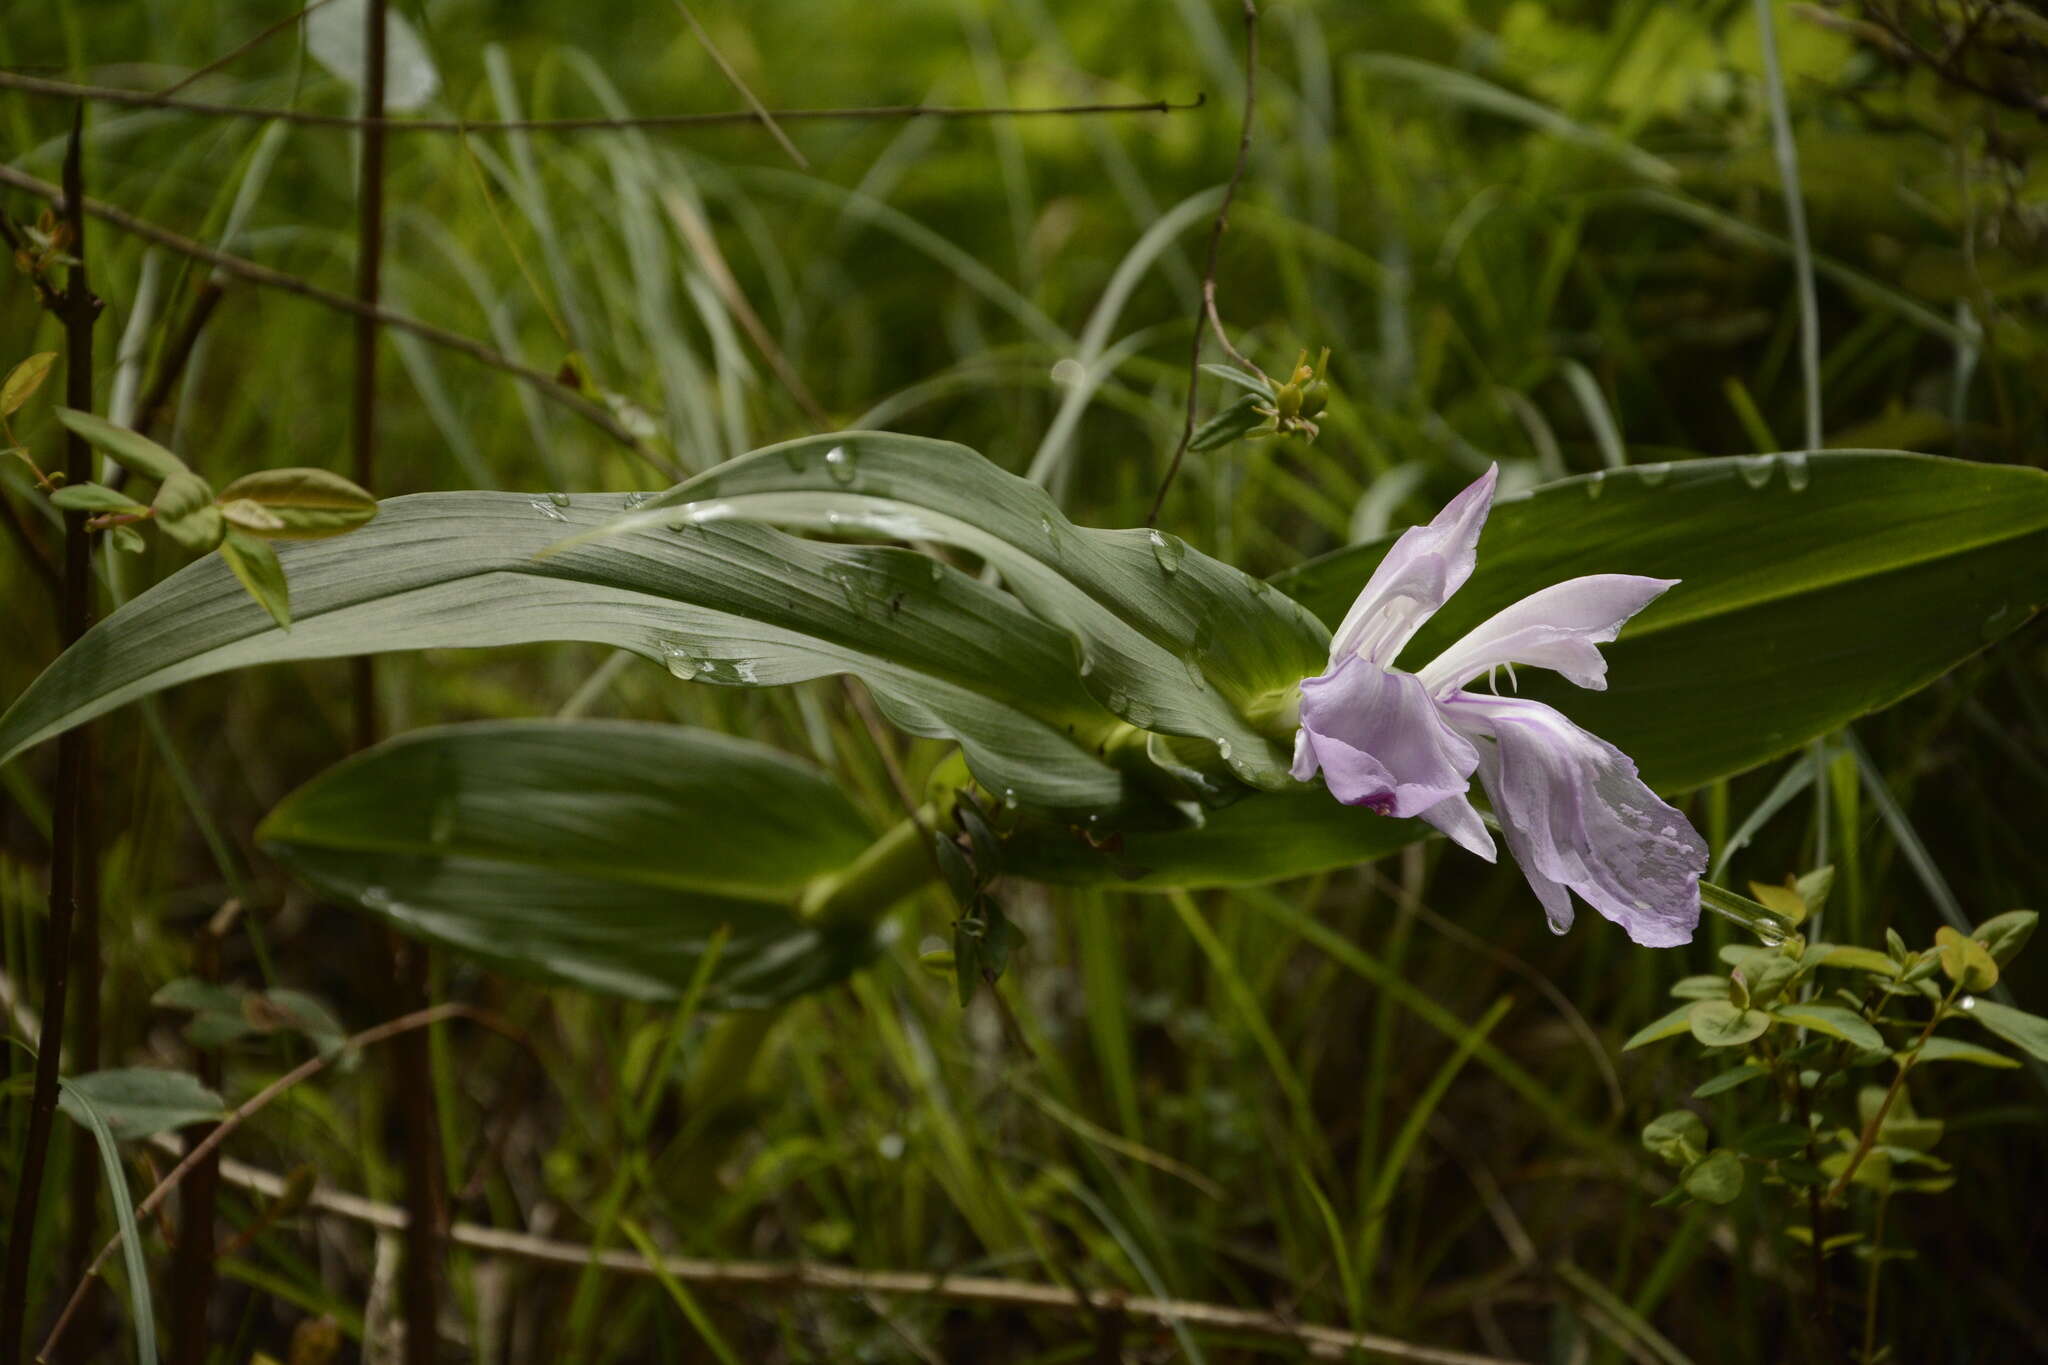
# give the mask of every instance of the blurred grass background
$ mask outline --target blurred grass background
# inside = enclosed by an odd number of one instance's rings
[[[488,1004],[538,1039],[545,1068],[473,1030],[436,1030],[436,1092],[456,1217],[626,1248],[628,1222],[682,1253],[1002,1274],[1247,1306],[1524,1360],[1795,1359],[1805,1268],[1753,1192],[1728,1212],[1650,1210],[1664,1182],[1633,1134],[1709,1074],[1689,1051],[1616,1052],[1719,940],[1652,955],[1593,918],[1554,939],[1519,877],[1428,846],[1389,863],[1264,890],[1171,897],[1008,890],[1029,942],[1002,985],[1014,1032],[986,998],[964,1012],[915,954],[952,916],[938,894],[898,912],[896,947],[870,974],[791,1009],[776,1026],[744,1113],[694,1115],[647,1065],[674,1012],[498,979],[438,957],[436,994]],[[807,173],[758,128],[391,138],[386,302],[552,372],[573,353],[656,454],[644,461],[506,377],[403,336],[386,343],[379,495],[443,488],[642,489],[820,424],[749,334],[739,295],[832,426],[878,425],[964,441],[1011,469],[1041,468],[1078,521],[1139,522],[1179,434],[1203,237],[1237,143],[1242,33],[1233,3],[765,3],[697,8],[717,47],[770,107],[1208,99],[1195,111],[1052,119],[789,124]],[[1337,397],[1319,442],[1248,443],[1191,458],[1161,524],[1256,573],[1419,518],[1495,459],[1509,488],[1606,465],[1797,447],[1804,420],[1793,273],[1753,8],[1747,3],[1269,4],[1250,162],[1217,277],[1234,340],[1270,372],[1328,345]],[[2042,121],[1960,83],[2025,85],[2040,44],[2001,22],[1941,73],[1902,58],[1852,4],[1775,11],[1818,268],[1826,442],[2039,464],[2045,423]],[[313,990],[353,1028],[384,1017],[364,923],[310,903],[249,845],[258,817],[347,746],[345,670],[312,664],[220,679],[102,726],[107,1058],[190,1065],[155,988],[189,972],[205,922],[230,895],[248,907],[223,947],[227,979]],[[1732,860],[1732,882],[1837,864],[1830,938],[1928,940],[1944,896],[1979,920],[2039,894],[2048,736],[2038,630],[1857,729],[1896,819],[1844,758]],[[1133,1322],[1109,1347],[1082,1316],[819,1294],[706,1293],[697,1326],[657,1284],[457,1254],[443,1334],[453,1360],[1284,1359],[1295,1348]],[[2038,1294],[2044,1093],[2031,1076],[1940,1068],[1921,1104],[1950,1116],[1955,1192],[1894,1205],[1887,1329],[1901,1360],[2026,1359],[2048,1335]],[[88,114],[87,190],[176,231],[347,292],[354,247],[350,134],[98,105]],[[742,104],[674,8],[401,0],[441,79],[429,112],[480,119],[737,109]],[[389,727],[574,710],[708,724],[818,758],[889,818],[888,780],[836,687],[742,695],[564,648],[397,657],[379,672]],[[307,302],[230,282],[157,433],[216,481],[271,464],[346,465],[348,324]],[[8,9],[0,68],[157,90],[290,12],[245,0],[111,0]],[[284,1355],[297,1319],[331,1312],[356,1350],[381,1263],[363,1228],[301,1215],[279,1219],[224,1263],[214,1358]],[[391,1199],[399,1177],[380,1065],[299,1089],[234,1142],[244,1159]],[[133,404],[192,304],[204,268],[94,226],[103,405]],[[8,772],[0,855],[6,981],[34,979],[50,774],[44,753]],[[284,33],[185,93],[222,102],[349,113],[355,96]],[[0,694],[16,693],[56,651],[50,601],[12,540],[1,557]],[[71,106],[0,90],[10,164],[54,182]],[[1688,799],[1716,849],[1779,779],[1783,765]],[[60,342],[21,277],[0,291],[1,364]],[[241,1096],[305,1055],[283,1039],[233,1050],[225,1089]],[[31,536],[53,543],[21,468],[0,475]],[[622,1095],[663,1091],[645,1139],[631,1139]],[[125,1352],[111,1295],[98,1308],[101,1357]],[[175,566],[162,547],[124,571],[131,587]],[[41,404],[16,429],[39,451],[54,441]],[[2023,1004],[2048,1000],[2038,963],[2011,982]],[[51,1247],[81,1211],[45,1199]]]

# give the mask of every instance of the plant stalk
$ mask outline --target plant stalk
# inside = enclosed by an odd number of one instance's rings
[[[49,913],[43,941],[43,1028],[36,1056],[25,1145],[11,1211],[4,1271],[0,1269],[0,1365],[13,1365],[20,1360],[38,1208],[58,1097],[58,1078],[70,978],[76,965],[90,1010],[96,1010],[99,985],[98,963],[74,963],[73,928],[78,919],[97,924],[93,805],[88,799],[90,730],[82,726],[61,737],[58,744],[51,859]],[[93,393],[93,325],[100,308],[90,289],[83,229],[82,107],[77,111],[63,170],[65,220],[70,227],[72,260],[64,289],[51,304],[63,323],[66,337],[66,401],[72,408],[90,410]],[[84,512],[66,512],[59,617],[62,645],[68,649],[91,624],[91,544]],[[73,485],[91,481],[93,452],[84,439],[72,433],[66,440],[66,476]]]

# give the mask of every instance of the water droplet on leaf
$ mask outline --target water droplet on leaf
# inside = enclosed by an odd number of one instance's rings
[[[1185,544],[1176,538],[1154,529],[1148,532],[1148,539],[1155,558],[1163,570],[1168,573],[1178,573],[1185,554]]]
[[[854,454],[845,446],[835,446],[824,456],[828,471],[835,482],[843,486],[851,486],[856,481],[857,473]]]

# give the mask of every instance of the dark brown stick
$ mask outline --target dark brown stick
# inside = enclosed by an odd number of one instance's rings
[[[91,808],[84,791],[89,779],[89,732],[82,726],[61,739],[58,746],[48,920],[43,938],[43,1026],[35,1064],[25,1147],[11,1211],[4,1271],[0,1271],[0,1362],[11,1365],[20,1359],[37,1213],[58,1095],[58,1075],[69,984],[73,969],[73,925],[77,919],[97,916],[89,900],[96,879],[85,869],[97,859]],[[92,406],[93,326],[100,308],[90,289],[82,211],[82,106],[77,110],[63,171],[73,261],[56,307],[66,332],[66,397],[69,405],[84,411]],[[84,634],[91,621],[91,544],[82,512],[66,512],[59,622],[62,643],[66,648]],[[72,433],[66,441],[66,476],[73,484],[91,481],[92,451],[83,439]],[[98,965],[79,964],[81,977],[97,996]]]
[[[128,233],[193,259],[206,262],[227,275],[313,301],[338,312],[375,318],[382,326],[391,327],[520,379],[667,473],[661,462],[601,407],[585,399],[551,374],[513,360],[472,339],[380,306],[366,305],[351,296],[330,291],[278,270],[218,250],[169,231],[103,201],[84,199],[84,212]],[[61,189],[5,165],[0,165],[0,182],[55,204],[65,203]]]
[[[456,119],[369,118],[277,108],[214,103],[173,98],[169,94],[90,86],[0,70],[0,89],[131,107],[164,108],[208,117],[280,122],[315,127],[358,129],[374,124],[389,133],[480,133],[513,132],[564,133],[598,131],[764,126],[755,110],[662,114],[622,118],[597,116],[545,119],[469,122]],[[1050,106],[969,107],[902,105],[764,111],[776,122],[815,121],[885,121],[921,118],[944,119],[1015,118],[1182,112],[1203,106],[1205,95],[1190,101],[1101,102]]]
[[[363,107],[367,118],[377,122],[365,125],[360,138],[356,290],[351,423],[353,480],[362,489],[376,490],[376,394],[379,327],[376,314],[380,299],[384,228],[384,132],[381,121],[385,106],[387,13],[385,0],[369,0],[364,8],[366,29]],[[376,743],[379,736],[373,657],[365,654],[351,661],[355,749],[365,749]]]
[[[1212,329],[1226,353],[1240,365],[1258,374],[1257,368],[1239,354],[1226,335],[1216,305],[1216,277],[1221,240],[1228,226],[1228,214],[1246,170],[1255,115],[1258,42],[1258,15],[1254,0],[1242,0],[1245,30],[1244,107],[1236,159],[1208,239],[1199,306],[1194,321],[1190,349],[1187,402],[1182,435],[1146,517],[1146,526],[1155,524],[1170,489],[1180,470],[1195,430],[1198,407],[1198,384],[1206,326]]]
[[[404,1199],[408,1216],[400,1280],[406,1365],[431,1365],[436,1356],[441,1238],[440,1164],[427,1037],[417,1031],[397,1040],[391,1052],[391,1078],[400,1118]],[[362,488],[378,489],[377,430],[378,319],[384,239],[387,0],[369,0],[365,7],[363,125],[360,135],[357,260],[352,399],[352,473]],[[427,1006],[425,948],[392,932],[384,936],[396,1008],[411,1014]],[[374,656],[362,655],[350,661],[355,747],[359,751],[375,745],[381,734]]]

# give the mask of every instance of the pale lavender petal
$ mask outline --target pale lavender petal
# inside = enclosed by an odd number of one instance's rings
[[[1497,850],[1489,831],[1468,797],[1461,795],[1447,797],[1422,811],[1418,817],[1436,828],[1462,848],[1489,862],[1497,861]]]
[[[1320,769],[1314,746],[1305,728],[1297,731],[1291,775],[1295,780],[1305,782],[1313,778]]]
[[[1332,638],[1331,668],[1343,658],[1357,653],[1383,666],[1391,664],[1402,648],[1427,619],[1469,578],[1476,561],[1476,544],[1490,508],[1497,477],[1497,465],[1493,467],[1449,502],[1428,525],[1410,528],[1391,546]]]
[[[1556,927],[1570,922],[1569,903],[1558,887],[1568,887],[1643,946],[1672,946],[1690,942],[1700,914],[1698,883],[1706,865],[1707,847],[1685,818],[1642,784],[1634,764],[1615,747],[1581,729],[1553,709],[1535,701],[1458,693],[1443,702],[1444,712],[1462,732],[1495,740],[1483,748],[1480,774],[1513,853]]]
[[[1471,630],[1418,673],[1429,690],[1439,696],[1462,687],[1471,679],[1500,665],[1524,664],[1552,669],[1581,687],[1604,691],[1606,665],[1597,646],[1615,640],[1623,624],[1678,581],[1614,573],[1570,579],[1522,598]]]
[[[1446,798],[1466,792],[1479,756],[1471,743],[1450,728],[1418,679],[1407,673],[1390,672],[1354,655],[1343,659],[1331,673],[1301,683],[1301,735],[1337,800],[1399,817],[1415,816]],[[1304,766],[1297,757],[1297,775]]]

